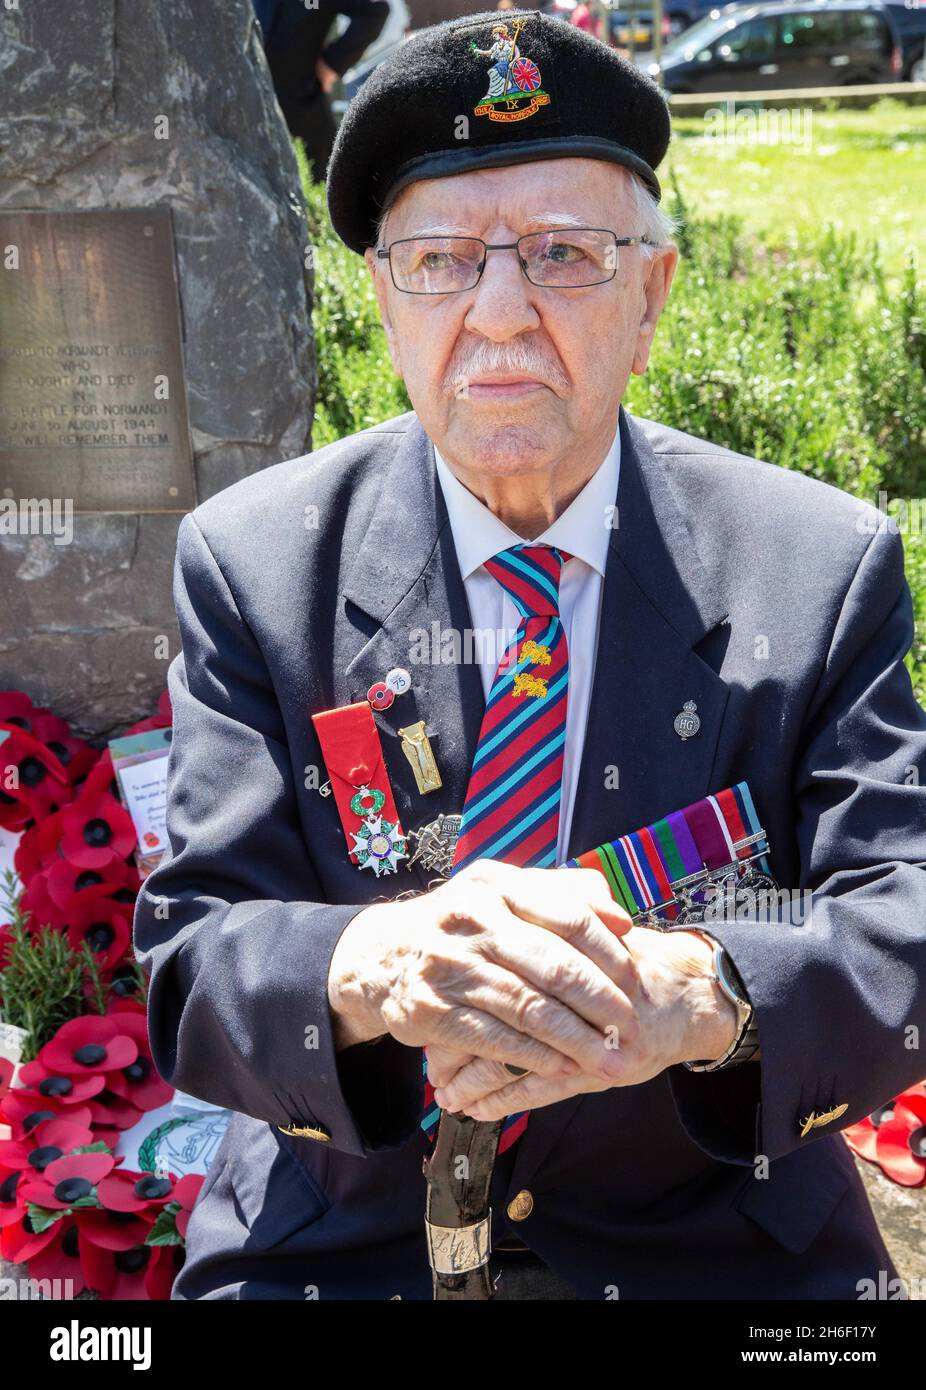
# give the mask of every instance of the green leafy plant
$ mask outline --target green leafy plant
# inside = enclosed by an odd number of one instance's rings
[[[0,948],[0,1020],[25,1030],[22,1061],[31,1061],[62,1025],[71,1019],[86,1014],[104,1014],[107,1005],[108,991],[90,947],[83,941],[78,951],[72,948],[65,934],[50,926],[32,932],[28,925],[30,914],[20,911],[21,893],[17,893],[15,876],[8,870],[4,873],[0,892],[9,924],[6,943]],[[139,987],[143,990],[144,977],[139,970]]]

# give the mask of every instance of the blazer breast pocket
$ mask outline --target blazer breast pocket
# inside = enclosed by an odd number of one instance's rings
[[[849,1187],[850,1175],[836,1146],[844,1147],[842,1140],[833,1136],[833,1143],[820,1139],[806,1149],[795,1150],[772,1162],[766,1179],[750,1176],[733,1202],[735,1209],[755,1223],[793,1255],[805,1252],[827,1223]]]
[[[331,1205],[321,1184],[283,1141],[279,1142],[271,1125],[262,1125],[251,1131],[228,1154],[228,1175],[235,1201],[248,1232],[245,1249],[270,1250],[320,1219]]]

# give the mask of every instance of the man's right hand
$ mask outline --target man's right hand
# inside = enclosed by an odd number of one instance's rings
[[[431,1043],[459,1053],[512,1064],[549,1077],[586,1072],[607,1081],[619,1070],[615,1039],[630,1041],[637,1028],[626,992],[636,984],[636,968],[620,937],[631,928],[630,916],[613,901],[603,877],[594,870],[525,868],[480,859],[433,891],[405,901],[370,905],[356,915],[341,935],[331,959],[328,988],[338,1050],[389,1033],[404,1045],[424,1047]]]

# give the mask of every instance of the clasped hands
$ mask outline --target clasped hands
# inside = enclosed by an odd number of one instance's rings
[[[613,901],[604,878],[594,870],[522,868],[481,859],[434,890],[405,901],[370,905],[353,918],[340,937],[331,960],[328,991],[338,1049],[388,1033],[404,1044],[426,1048],[429,1075],[440,1108],[488,1121],[560,1101],[577,1094],[642,1083],[682,1060],[708,1060],[721,1056],[736,1035],[736,1011],[711,978],[711,945],[694,931],[661,932],[633,926],[627,913]],[[525,1068],[526,1074],[514,1077],[508,1067]]]

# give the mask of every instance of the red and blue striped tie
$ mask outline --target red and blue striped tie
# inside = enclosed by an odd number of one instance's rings
[[[521,866],[556,867],[568,686],[568,655],[566,638],[559,615],[559,588],[562,566],[571,555],[552,546],[519,544],[486,561],[485,567],[513,599],[521,618],[516,635],[500,662],[487,701],[466,795],[452,873],[480,858],[498,859]],[[507,1116],[499,1145],[499,1153],[512,1145],[527,1126],[528,1112]],[[433,1139],[441,1111],[433,1100],[433,1089],[426,1078],[423,1128]]]

